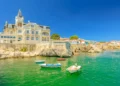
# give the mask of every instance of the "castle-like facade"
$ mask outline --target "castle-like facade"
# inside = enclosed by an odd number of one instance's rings
[[[0,43],[22,43],[26,44],[35,43],[33,44],[37,43],[41,43],[48,42],[50,41],[50,27],[46,26],[39,25],[35,23],[29,22],[28,20],[28,23],[24,23],[24,17],[23,17],[21,12],[19,9],[18,14],[15,18],[15,24],[8,24],[7,20],[4,26],[3,32],[0,33]]]

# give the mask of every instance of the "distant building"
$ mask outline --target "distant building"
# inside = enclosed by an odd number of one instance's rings
[[[60,38],[61,41],[69,42],[71,40],[68,38]]]
[[[85,40],[80,40],[80,44],[85,44]]]
[[[8,23],[6,20],[3,31],[4,32],[0,33],[0,43],[34,43],[49,42],[50,40],[50,27],[46,26],[38,25],[37,23],[33,23],[29,21],[27,22],[29,23],[25,23],[24,21],[24,17],[22,16],[22,12],[19,10],[18,14],[15,18],[15,24],[8,24]]]
[[[109,43],[116,45],[120,45],[120,41],[112,41]]]
[[[60,38],[60,41],[69,42],[72,44],[86,44],[87,42],[83,39],[71,40],[68,38]]]

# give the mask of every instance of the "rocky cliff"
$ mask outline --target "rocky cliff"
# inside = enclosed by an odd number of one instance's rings
[[[53,45],[47,44],[43,44],[29,45],[23,45],[25,44],[21,45],[12,45],[6,44],[8,45],[2,44],[0,46],[0,58],[4,58],[19,57],[23,57],[38,56],[60,56],[65,57],[72,56],[72,53],[69,47],[67,47],[66,43],[57,44],[57,43],[55,44],[51,44]]]

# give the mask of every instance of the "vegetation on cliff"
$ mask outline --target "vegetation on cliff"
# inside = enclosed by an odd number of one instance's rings
[[[27,47],[24,47],[20,49],[20,51],[25,52],[28,50]]]
[[[51,37],[51,39],[55,40],[59,40],[60,39],[60,35],[58,34],[52,34]]]
[[[79,37],[76,35],[74,35],[70,37],[70,40],[77,40]]]

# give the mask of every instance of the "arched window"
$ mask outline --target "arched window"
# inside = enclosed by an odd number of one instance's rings
[[[18,26],[21,27],[22,27],[22,23],[18,23]]]

